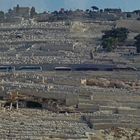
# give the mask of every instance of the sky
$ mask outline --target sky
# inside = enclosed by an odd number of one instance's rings
[[[25,6],[32,7],[32,6],[36,7],[37,11],[41,12],[44,11],[51,11],[58,10],[63,7],[63,8],[68,9],[86,9],[91,7],[92,6],[96,6],[100,8],[100,9],[107,8],[120,8],[124,11],[131,11],[135,10],[140,9],[140,0],[0,0],[0,10],[6,11],[14,6],[16,6],[18,3],[21,6]]]

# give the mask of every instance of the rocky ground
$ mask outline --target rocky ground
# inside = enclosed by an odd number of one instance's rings
[[[80,140],[84,139],[95,140],[140,140],[140,130],[135,128],[140,128],[140,93],[139,95],[140,87],[140,71],[114,71],[110,72],[106,71],[91,71],[87,72],[83,71],[78,72],[63,72],[47,71],[45,72],[35,72],[37,73],[30,72],[0,73],[0,98],[5,95],[14,91],[25,91],[26,89],[30,89],[29,91],[34,94],[42,92],[46,94],[45,97],[50,94],[54,94],[56,98],[61,98],[61,96],[67,94],[71,102],[78,97],[78,99],[75,108],[75,113],[58,113],[49,111],[42,109],[25,109],[21,108],[18,110],[10,110],[2,107],[0,110],[0,140],[46,140],[59,138],[60,139],[75,139]],[[133,56],[113,52],[109,53],[95,51],[101,48],[100,41],[104,30],[108,30],[114,27],[114,23],[110,22],[89,23],[75,22],[67,26],[66,26],[64,22],[53,23],[34,23],[30,25],[3,25],[0,26],[0,64],[32,64],[55,63],[65,64],[78,63],[112,64],[139,66],[139,62],[140,56],[131,55]],[[134,29],[133,34],[137,33]],[[15,34],[21,34],[17,37]],[[131,32],[129,36],[133,36]],[[93,59],[91,56],[92,53]]]
[[[113,127],[109,129],[94,130],[89,128],[86,123],[81,120],[81,116],[85,114],[81,113],[81,114],[77,113],[67,114],[69,113],[63,114],[58,114],[50,112],[45,110],[31,109],[26,109],[12,110],[12,111],[1,109],[0,112],[0,139],[3,140],[51,140],[49,139],[56,140],[70,140],[74,139],[79,140],[139,140],[140,138],[140,130],[138,129],[134,129],[119,127],[117,128]]]
[[[114,88],[127,89],[140,90],[140,81],[138,80],[132,81],[128,81],[122,80],[124,81],[120,80],[112,79],[101,78],[98,78],[94,79],[89,79],[85,81],[85,84],[91,86],[95,86],[107,88],[111,87]]]
[[[28,140],[26,139],[35,140],[42,140],[58,138],[67,139],[80,139],[87,138],[86,133],[86,132],[93,131],[87,125],[87,124],[81,121],[81,115],[79,114],[58,114],[50,112],[45,110],[29,109],[24,109],[8,111],[8,110],[1,109],[0,112],[0,139],[7,140]]]
[[[93,134],[93,136],[90,136],[90,139],[93,140],[139,140],[140,138],[140,130],[138,129],[129,129],[118,127],[120,128],[115,128],[103,130],[100,130]]]
[[[45,22],[39,23],[34,23],[25,25],[19,24],[15,24],[1,25],[0,28],[0,64],[32,64],[55,63],[67,64],[72,63],[98,63],[102,64],[109,63],[121,64],[121,63],[130,65],[134,66],[138,66],[139,62],[139,56],[135,56],[127,57],[122,52],[120,53],[113,52],[109,53],[101,52],[100,40],[105,30],[110,30],[117,23],[113,22],[96,22],[90,23],[78,22],[74,21],[70,25],[66,25],[65,22],[59,22],[49,23]],[[131,41],[136,36],[137,32],[132,30],[128,36],[132,36]],[[21,34],[18,38],[16,34]],[[91,53],[93,53],[93,58],[91,57]]]

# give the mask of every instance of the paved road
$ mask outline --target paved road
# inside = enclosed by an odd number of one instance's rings
[[[17,65],[0,65],[0,72],[4,72],[8,71],[6,72],[20,71],[18,72],[23,71],[28,71],[32,72],[37,71],[105,71],[122,70],[130,70],[134,71],[135,70],[134,68],[124,67],[117,67],[117,65],[113,65],[109,64],[108,65],[104,64],[36,64],[33,65],[29,64],[31,65],[24,64],[21,64]]]

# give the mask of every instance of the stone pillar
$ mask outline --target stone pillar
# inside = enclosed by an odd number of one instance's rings
[[[16,109],[18,110],[19,107],[18,102],[17,100],[16,102]]]
[[[92,94],[91,96],[91,100],[95,99],[94,98]]]
[[[12,105],[13,105],[11,101],[10,106],[10,110],[12,110]]]
[[[45,82],[45,77],[43,75],[42,80],[43,85]]]

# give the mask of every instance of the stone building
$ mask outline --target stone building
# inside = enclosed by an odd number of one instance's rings
[[[30,15],[30,8],[28,7],[20,7],[17,5],[18,6],[13,8],[13,13],[18,16],[28,18]]]
[[[7,18],[11,18],[9,17],[16,18],[20,18],[18,17],[22,18],[20,17],[27,19],[30,17],[30,8],[28,7],[19,7],[19,5],[18,5],[12,9],[9,9],[8,13],[7,14]]]

